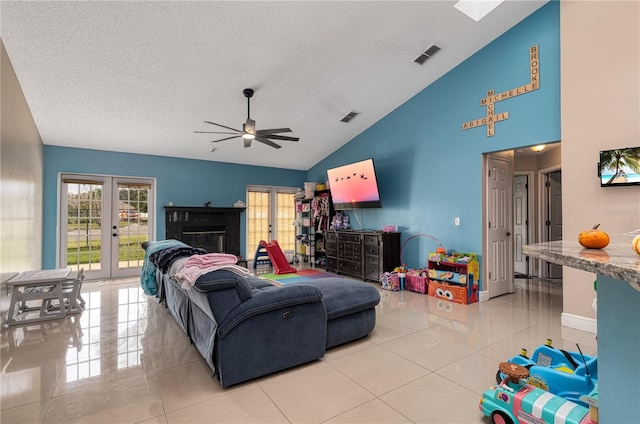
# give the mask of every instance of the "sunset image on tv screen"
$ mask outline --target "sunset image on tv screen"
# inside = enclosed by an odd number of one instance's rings
[[[353,207],[380,207],[380,201],[377,182],[373,162],[370,158],[369,160],[359,162],[328,170],[327,173],[331,192],[332,200],[336,208],[347,208],[349,204]]]

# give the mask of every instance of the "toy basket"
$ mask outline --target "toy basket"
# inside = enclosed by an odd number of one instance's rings
[[[400,287],[398,273],[396,272],[383,272],[380,277],[381,287],[382,289],[392,291],[399,291]]]
[[[413,271],[406,272],[405,285],[405,289],[415,292],[425,294],[428,292],[428,280],[426,276],[421,276],[420,274]]]

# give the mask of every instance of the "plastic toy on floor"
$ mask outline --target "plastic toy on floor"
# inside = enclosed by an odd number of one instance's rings
[[[499,363],[500,372],[506,376],[497,386],[493,386],[484,392],[479,404],[480,411],[486,416],[490,417],[493,424],[542,424],[546,423],[563,424],[596,424],[598,420],[597,408],[598,404],[598,394],[597,383],[592,391],[582,397],[590,406],[586,407],[553,394],[527,383],[529,372],[525,367],[508,362]]]
[[[578,345],[578,352],[570,352],[553,347],[551,339],[547,339],[546,343],[536,348],[532,356],[528,358],[526,349],[523,349],[521,354],[511,358],[507,361],[527,368],[529,372],[527,383],[587,407],[587,403],[580,397],[591,392],[597,383],[597,356],[583,355]],[[499,384],[505,377],[505,373],[498,369],[496,380]]]
[[[298,271],[290,265],[284,253],[278,244],[277,240],[273,240],[268,242],[261,240],[259,244],[266,250],[273,266],[275,274],[280,274],[295,273]]]

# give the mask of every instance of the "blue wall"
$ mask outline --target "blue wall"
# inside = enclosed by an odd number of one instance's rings
[[[302,187],[306,176],[306,172],[207,161],[101,151],[50,146],[44,146],[43,256],[43,269],[55,267],[58,182],[58,174],[62,172],[81,173],[156,178],[156,239],[165,239],[165,226],[163,206],[171,202],[178,206],[201,206],[210,199],[212,207],[231,207],[236,200],[246,201],[246,185],[262,185]],[[245,248],[246,232],[244,214],[241,219],[241,253]]]
[[[560,29],[559,2],[551,1],[388,115],[308,171],[307,181],[326,181],[326,168],[374,157],[383,209],[357,210],[364,229],[381,229],[384,224],[397,225],[404,241],[413,234],[428,233],[438,238],[446,248],[466,252],[482,253],[482,154],[541,143],[554,142],[560,140]],[[487,138],[485,126],[462,131],[462,123],[486,116],[486,108],[480,106],[480,101],[491,88],[498,93],[530,83],[529,47],[538,44],[540,53],[540,90],[495,103],[495,113],[509,111],[509,119],[495,124],[495,135]],[[403,253],[403,262],[412,267],[425,267],[428,253],[437,246],[430,238],[418,237],[410,241]],[[360,229],[351,212],[351,227]],[[454,217],[460,217],[461,226],[454,226]]]

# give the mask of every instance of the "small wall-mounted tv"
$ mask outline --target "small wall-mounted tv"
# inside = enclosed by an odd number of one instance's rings
[[[362,161],[349,164],[327,170],[328,181],[333,205],[336,210],[353,210],[363,208],[378,208],[382,207],[378,187],[375,169],[373,159],[367,159]]]
[[[640,185],[640,147],[625,148],[600,151],[600,161],[598,165],[598,173],[601,183],[601,187]]]

